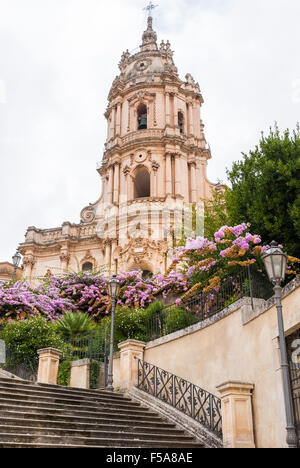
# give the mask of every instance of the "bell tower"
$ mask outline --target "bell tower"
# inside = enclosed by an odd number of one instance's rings
[[[153,28],[153,18],[149,15],[139,51],[133,54],[127,50],[123,53],[119,64],[120,74],[115,78],[108,96],[108,105],[105,115],[107,122],[107,137],[103,159],[98,171],[102,179],[102,195],[99,201],[86,209],[98,223],[98,236],[104,239],[107,251],[105,257],[115,270],[141,269],[155,273],[165,271],[168,266],[167,254],[172,248],[172,228],[175,214],[165,214],[171,210],[189,204],[196,204],[203,200],[210,198],[213,187],[208,181],[206,175],[207,162],[211,157],[204,135],[204,127],[201,117],[201,107],[204,101],[199,86],[189,73],[183,82],[180,78],[173,59],[173,52],[169,41],[162,41],[158,47],[156,32]],[[82,220],[86,222],[86,210],[82,211]]]
[[[169,40],[158,43],[151,13],[154,6],[151,2],[147,9],[150,13],[138,52],[130,53],[127,49],[122,55],[119,65],[120,72],[113,82],[108,97],[108,104],[105,116],[107,123],[107,136],[103,158],[97,169],[102,179],[102,193],[97,202],[88,206],[81,211],[81,221],[78,225],[66,222],[60,227],[49,229],[28,228],[24,242],[20,245],[19,250],[24,257],[24,276],[32,282],[38,278],[52,273],[63,274],[68,271],[100,271],[107,276],[120,271],[141,270],[145,273],[165,273],[171,261],[177,232],[191,220],[191,207],[203,208],[203,202],[211,197],[212,191],[217,188],[207,180],[206,171],[211,154],[205,139],[201,111],[203,100],[199,85],[189,73],[182,81],[173,60],[173,53]]]

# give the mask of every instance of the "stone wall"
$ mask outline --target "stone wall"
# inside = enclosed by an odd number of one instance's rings
[[[210,319],[186,329],[147,344],[144,355],[144,360],[171,372],[219,396],[217,387],[225,382],[232,381],[248,382],[254,385],[253,402],[255,441],[257,447],[271,448],[276,447],[285,447],[285,417],[281,378],[279,346],[276,309],[272,298],[270,301],[256,300],[253,312],[251,308],[250,299],[244,298]],[[300,278],[296,278],[284,289],[283,308],[286,334],[288,335],[300,327]]]

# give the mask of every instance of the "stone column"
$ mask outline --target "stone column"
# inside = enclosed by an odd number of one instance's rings
[[[165,94],[166,102],[166,127],[170,127],[170,116],[171,118],[170,111],[170,95],[168,92]]]
[[[193,102],[189,103],[189,119],[190,127],[189,132],[190,136],[193,136],[194,134],[194,126],[193,109]]]
[[[38,377],[37,382],[46,384],[57,385],[57,379],[59,366],[59,362],[61,355],[62,357],[62,352],[56,349],[52,348],[47,348],[43,349],[37,350],[39,357]]]
[[[254,385],[240,382],[227,382],[217,387],[221,395],[222,405],[223,442],[225,448],[255,448],[253,424],[252,399],[252,393],[254,389]]]
[[[174,123],[175,131],[176,135],[180,136],[180,131],[178,121],[178,99],[177,95],[174,94]]]
[[[118,103],[117,105],[116,122],[116,136],[120,136],[121,134],[121,103]]]
[[[181,165],[180,154],[176,154],[175,157],[175,196],[181,195],[181,176],[182,178],[181,169]]]
[[[166,153],[165,157],[166,163],[166,196],[171,196],[173,191],[172,188],[172,172],[171,159],[171,155],[170,153]]]
[[[62,251],[60,255],[61,267],[61,268],[63,272],[67,272],[68,270],[68,266],[70,259],[70,253],[69,255],[68,251]]]
[[[107,190],[108,190],[108,199],[107,201],[110,205],[113,201],[113,196],[114,178],[114,168],[115,167],[111,166],[109,168],[108,174],[109,172],[109,178]]]
[[[110,273],[111,263],[111,245],[109,240],[107,240],[105,246],[105,266],[108,273],[108,274]]]
[[[33,255],[31,252],[29,253],[26,252],[26,254],[23,259],[23,265],[24,269],[23,278],[28,280],[30,283],[32,279],[32,274],[33,268],[35,264],[35,260]]]
[[[196,203],[197,199],[196,179],[196,168],[194,163],[193,162],[190,166],[191,176],[191,201],[192,203]]]
[[[120,350],[120,385],[122,389],[129,389],[137,385],[138,379],[138,359],[143,360],[144,350],[146,343],[140,341],[132,340],[128,340],[124,342],[119,344],[118,346]]]
[[[116,111],[115,107],[112,108],[111,117],[111,130],[110,134],[111,138],[114,138],[115,136],[115,121]]]
[[[113,200],[116,205],[119,201],[119,189],[120,185],[119,181],[120,177],[120,166],[118,162],[116,165],[115,163],[114,180],[114,193]]]
[[[90,389],[90,366],[91,362],[90,359],[81,359],[83,360],[73,361],[71,364],[71,368],[70,387],[86,389]]]

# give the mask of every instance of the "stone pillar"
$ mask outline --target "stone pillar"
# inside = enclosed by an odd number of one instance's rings
[[[171,159],[171,155],[170,153],[166,153],[165,157],[166,163],[166,196],[170,195],[171,196],[173,191],[172,188],[172,172]]]
[[[222,405],[223,442],[225,448],[255,448],[252,405],[252,393],[254,389],[254,385],[240,382],[227,382],[217,387],[221,395]]]
[[[112,108],[111,117],[111,130],[110,134],[111,138],[114,138],[115,136],[115,119],[116,111],[115,107]]]
[[[174,94],[174,120],[175,134],[178,136],[180,136],[180,132],[178,120],[178,111],[179,113],[178,106],[178,98],[176,94]]]
[[[119,201],[119,190],[120,182],[119,184],[120,174],[120,166],[118,162],[116,165],[115,163],[114,181],[114,193],[113,200],[116,205]]]
[[[175,196],[181,195],[181,176],[182,178],[181,169],[181,165],[180,154],[176,154],[175,157]]]
[[[192,203],[196,203],[197,199],[197,195],[196,180],[196,168],[194,163],[192,163],[190,167],[191,173],[191,201]]]
[[[170,95],[168,92],[165,94],[166,100],[166,127],[170,127],[170,119],[171,115],[170,110]]]
[[[57,385],[57,379],[59,366],[59,362],[61,355],[62,357],[62,352],[56,349],[52,348],[47,348],[43,349],[37,350],[39,357],[38,377],[37,382],[40,383]]]
[[[122,389],[129,389],[137,385],[138,381],[138,359],[143,360],[144,350],[146,343],[140,341],[132,340],[128,340],[124,342],[119,344],[118,346],[120,350],[120,385]]]
[[[111,266],[111,245],[109,240],[107,240],[105,244],[105,267],[108,273],[109,274]]]
[[[90,366],[91,362],[90,359],[81,359],[83,360],[73,361],[71,364],[71,368],[70,387],[86,389],[90,389]]]
[[[193,136],[194,134],[194,127],[193,110],[193,102],[189,103],[189,122],[190,126],[189,131],[190,136]]]
[[[113,201],[113,195],[114,177],[114,167],[112,166],[110,166],[108,171],[109,175],[108,188],[107,186],[108,193],[108,197],[107,201],[110,205]]]
[[[70,259],[70,255],[67,250],[63,250],[60,255],[61,267],[61,268],[63,272],[67,272],[68,270],[68,266]]]
[[[24,269],[23,278],[29,281],[29,283],[32,279],[32,274],[33,268],[35,264],[35,260],[33,255],[32,252],[26,252],[25,256],[23,258],[23,265]]]
[[[116,123],[116,136],[120,136],[121,134],[121,103],[118,103],[117,106]]]

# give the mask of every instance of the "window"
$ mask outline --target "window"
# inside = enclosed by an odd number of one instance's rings
[[[93,264],[91,262],[87,262],[83,264],[82,269],[83,272],[91,272],[93,269]]]
[[[138,112],[137,110],[138,116],[138,130],[148,129],[147,128],[147,109],[145,105],[143,104],[141,104],[138,108]]]
[[[145,167],[140,167],[137,171],[134,181],[134,197],[135,199],[140,198],[147,198],[151,196],[150,193],[150,175],[148,171]]]
[[[180,134],[183,134],[184,132],[184,117],[181,111],[180,113],[179,111],[178,116],[178,125],[180,130]]]

